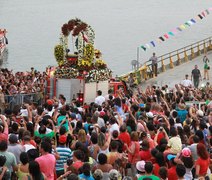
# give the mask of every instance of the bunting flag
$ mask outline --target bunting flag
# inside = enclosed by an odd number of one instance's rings
[[[149,46],[148,42],[145,46],[148,48],[150,48],[150,44]]]
[[[146,51],[146,48],[143,46],[140,47],[145,51]]]
[[[198,16],[200,19],[204,19],[203,18],[199,13]]]
[[[193,23],[195,23],[197,22],[193,19],[191,19],[192,24]]]
[[[150,46],[155,47],[156,47],[156,45],[160,43],[166,41],[164,40],[171,38],[169,37],[174,36],[180,32],[184,31],[183,30],[188,28],[189,27],[190,27],[196,23],[200,20],[201,20],[206,17],[206,16],[210,14],[210,11],[212,11],[212,7],[211,7],[207,9],[206,9],[197,15],[196,17],[189,20],[177,27],[170,31],[166,33],[162,36],[160,36],[154,41],[150,41],[150,43],[147,43],[144,45],[139,46],[145,51],[150,48],[152,47]]]
[[[154,41],[149,42],[151,43],[154,48],[155,46],[155,45]]]
[[[165,40],[162,36],[158,38],[161,39],[159,40],[165,41]]]
[[[179,27],[176,28],[180,31],[181,31],[183,30]]]
[[[169,35],[174,36],[174,33],[172,32],[168,32]]]
[[[189,22],[186,22],[185,25],[190,26]]]
[[[206,11],[207,15],[209,15],[209,10],[208,9],[204,10]]]
[[[165,34],[164,36],[167,40],[169,38],[168,34]]]
[[[187,28],[182,24],[181,26],[180,24],[180,27],[182,30]]]

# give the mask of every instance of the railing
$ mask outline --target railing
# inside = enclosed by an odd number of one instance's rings
[[[41,105],[43,103],[44,97],[43,93],[41,92],[37,93],[22,94],[6,95],[5,96],[5,101],[7,108],[12,109],[13,109],[15,105],[21,105],[25,103],[34,102],[38,103],[38,105]]]
[[[193,59],[202,54],[204,54],[212,50],[212,37],[210,37],[205,39],[189,45],[171,52],[165,54],[158,57],[158,72],[164,72],[167,70],[165,69],[170,69],[174,68],[174,67]],[[154,77],[152,70],[152,62],[149,60],[144,63],[144,65],[137,70],[136,71],[132,71],[124,75],[120,76],[121,81],[122,80],[127,80],[129,76],[130,73],[132,73],[137,83],[141,83],[143,81]]]

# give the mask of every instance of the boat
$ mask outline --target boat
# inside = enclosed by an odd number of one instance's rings
[[[6,33],[7,33],[6,29],[0,29],[0,59],[3,59],[4,55],[5,50],[6,52],[6,47],[8,43],[8,38],[7,40]]]

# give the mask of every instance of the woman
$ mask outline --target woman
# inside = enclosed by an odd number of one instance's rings
[[[167,167],[167,165],[165,161],[163,153],[159,152],[155,155],[155,159],[156,163],[154,163],[154,166],[153,173],[155,176],[159,176],[159,171],[160,167]]]
[[[149,161],[151,159],[151,155],[150,146],[148,140],[146,140],[146,139],[142,141],[141,145],[141,149],[139,153],[140,159],[140,160]]]
[[[25,152],[23,152],[20,154],[20,158],[21,164],[18,165],[18,169],[17,174],[18,179],[21,180],[26,176],[29,175],[29,161],[28,154]]]
[[[107,141],[105,136],[104,133],[101,132],[98,137],[98,145],[99,147],[98,154],[103,153],[107,155],[109,152],[109,147],[111,139],[111,137],[109,133],[108,136]]]
[[[40,167],[38,163],[39,162],[34,161],[30,161],[32,162],[29,162],[29,173],[31,174],[26,176],[22,179],[25,180],[47,180],[47,179],[44,174],[40,171]]]
[[[98,140],[98,136],[97,133],[93,132],[95,133],[92,133],[91,138],[90,137],[91,143],[89,147],[88,147],[90,154],[90,156],[94,159],[98,158],[97,157],[98,145],[97,144]]]
[[[135,131],[134,130],[131,134],[131,143],[129,147],[128,147],[126,143],[125,145],[128,152],[128,161],[131,165],[131,170],[133,175],[137,174],[136,173],[136,167],[135,169],[136,164],[140,159],[139,152],[140,148],[139,139],[138,133]]]
[[[207,173],[208,168],[210,163],[210,160],[209,155],[204,144],[200,143],[197,146],[197,153],[199,157],[196,162],[195,164],[196,174],[197,177],[204,177]]]
[[[209,72],[210,68],[208,64],[209,62],[209,60],[207,56],[205,54],[203,58],[204,66],[204,79],[208,78],[206,79],[209,80]]]
[[[80,142],[87,147],[89,144],[88,140],[87,139],[86,133],[84,129],[80,129],[78,133],[77,140],[71,145],[71,149],[75,149],[76,143],[79,142]]]

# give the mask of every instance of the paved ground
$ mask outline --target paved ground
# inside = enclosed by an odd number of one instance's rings
[[[173,87],[175,83],[176,84],[179,83],[184,79],[185,75],[185,74],[189,74],[189,77],[191,77],[191,72],[195,65],[198,65],[199,70],[200,69],[202,77],[203,77],[203,73],[204,69],[203,70],[204,65],[203,60],[203,55],[200,56],[186,63],[184,63],[179,66],[174,67],[174,69],[170,69],[160,74],[156,77],[148,80],[144,82],[141,84],[142,88],[144,88],[148,85],[153,85],[162,86],[167,84],[169,87]],[[200,82],[200,85],[205,84],[207,83],[205,82],[210,82],[211,85],[212,83],[212,52],[209,52],[208,54],[209,62],[210,60],[209,64],[211,68],[209,72],[209,80],[204,80]]]

